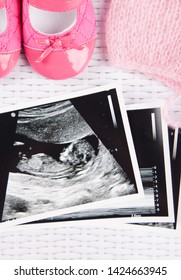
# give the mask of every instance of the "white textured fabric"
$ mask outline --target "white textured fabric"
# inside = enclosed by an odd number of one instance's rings
[[[98,225],[94,222],[86,223],[88,222],[84,221],[80,223],[74,222],[63,223],[54,225],[54,229],[47,225],[40,227],[38,226],[33,229],[29,226],[17,226],[14,231],[4,232],[0,232],[0,259],[61,259],[66,260],[81,259],[94,260],[98,259],[102,260],[131,259],[181,259],[181,236],[172,231],[171,233],[169,229],[166,230],[142,228],[132,225],[122,225],[115,227],[108,226]]]
[[[0,232],[0,259],[141,259],[145,258],[150,259],[177,259],[181,258],[181,235],[175,235],[175,232],[167,229],[162,231],[150,228],[146,230],[136,227],[119,226],[119,223],[115,229],[111,225],[107,226],[86,222],[81,224],[75,223],[67,223],[56,225],[55,229],[46,225],[32,229],[17,227],[15,231],[8,231]],[[92,87],[116,82],[122,84],[125,100],[127,104],[136,103],[147,103],[151,101],[164,100],[174,93],[160,82],[148,78],[141,74],[130,72],[109,65],[106,54],[104,21],[110,0],[93,0],[97,21],[97,41],[94,53],[88,67],[78,76],[72,79],[61,81],[54,81],[42,77],[32,70],[27,61],[23,53],[15,69],[6,77],[0,80],[0,108],[12,105],[31,102],[35,100],[52,97]],[[177,107],[177,111],[181,111],[181,107]]]

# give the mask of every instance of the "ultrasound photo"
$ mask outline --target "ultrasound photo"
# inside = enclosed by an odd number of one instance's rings
[[[180,184],[179,193],[178,200],[179,198],[178,203],[178,207],[177,218],[176,229],[180,231],[181,231],[181,175],[180,177]]]
[[[170,137],[171,133],[161,116],[161,108],[151,104],[136,104],[134,105],[128,105],[127,108],[128,117],[135,149],[144,190],[144,196],[127,201],[119,201],[108,208],[98,208],[94,203],[94,208],[86,205],[82,211],[75,211],[55,216],[51,216],[47,219],[36,221],[38,223],[66,221],[95,218],[100,220],[102,217],[119,218],[115,221],[111,220],[111,223],[129,222],[132,223],[145,223],[145,225],[163,226],[173,228],[174,217],[173,198],[173,194],[177,187],[172,178],[173,169],[176,172],[174,178],[178,180],[178,167],[179,167],[178,156],[171,161],[170,152],[174,150],[173,154],[177,154],[175,150],[177,146],[176,140],[171,141]],[[175,133],[174,139],[177,138]],[[173,146],[172,142],[176,143]]]
[[[162,217],[161,220],[163,222],[165,217],[168,222],[167,217],[170,217],[170,221],[174,221],[173,196],[173,189],[172,178],[171,165],[170,152],[168,132],[168,128],[166,124],[162,118],[161,111],[161,107],[153,105],[148,106],[143,104],[144,105],[131,106],[128,110],[128,117],[130,125],[139,166],[141,172],[144,190],[146,196],[151,190],[154,194],[155,208],[155,217]],[[151,178],[150,183],[148,183],[148,174],[150,174]]]
[[[180,211],[179,202],[180,185],[181,173],[181,129],[179,128],[175,129],[169,128],[168,132],[169,134],[170,153],[171,161],[172,180],[173,184],[174,207],[175,218],[174,229],[177,229],[179,225],[178,226],[179,221],[178,216]]]
[[[169,143],[168,147],[170,159],[171,171],[171,175],[170,175],[172,182],[173,203],[174,217],[174,221],[172,222],[163,222],[141,223],[140,225],[148,226],[167,229],[178,230],[180,227],[181,220],[180,217],[180,206],[181,208],[180,198],[181,172],[181,131],[179,128],[175,129],[168,127],[168,139],[169,139],[168,143]],[[167,166],[166,172],[170,173]]]
[[[85,205],[90,205],[93,210],[95,202],[99,206],[104,217],[110,210],[114,216],[114,212],[110,209],[114,203],[120,204],[123,198],[124,202],[130,197],[143,195],[143,187],[126,113],[122,96],[118,96],[116,89],[104,88],[97,92],[79,93],[74,98],[64,99],[33,106],[1,113],[0,118],[0,141],[1,145],[0,172],[1,198],[0,205],[2,226],[7,221],[12,221],[16,224],[37,219],[39,214],[49,218],[51,211],[64,211],[69,214],[70,209],[84,209]]]

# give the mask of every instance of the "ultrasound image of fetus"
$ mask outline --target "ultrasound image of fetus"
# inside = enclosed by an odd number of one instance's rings
[[[14,147],[14,160],[10,171],[16,172],[20,172],[44,177],[48,177],[57,178],[58,171],[63,176],[65,176],[61,170],[64,171],[65,167],[69,169],[69,173],[68,178],[73,176],[83,168],[89,161],[94,159],[97,155],[99,150],[99,142],[98,138],[94,135],[90,135],[82,139],[77,140],[70,143],[61,145],[49,143],[41,143],[41,144],[34,140],[24,138],[24,142],[15,142]]]
[[[84,166],[86,164],[91,160],[93,160],[98,153],[99,147],[98,149],[99,143],[99,142],[96,136],[92,135],[93,136],[89,136],[83,139],[78,140],[73,142],[64,149],[60,154],[60,155],[59,159],[61,163],[69,165],[73,167],[75,171],[80,168]]]
[[[53,105],[48,105],[41,108],[36,108],[24,110],[20,112],[17,126],[16,135],[14,143],[7,190],[3,216],[3,220],[25,217],[42,213],[100,201],[132,194],[136,192],[135,186],[110,151],[76,110],[70,102],[63,102]]]

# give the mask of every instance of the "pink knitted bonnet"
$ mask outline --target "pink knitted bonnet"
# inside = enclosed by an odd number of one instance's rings
[[[170,125],[176,127],[181,127],[181,118],[179,117],[175,120],[170,119],[167,109],[175,103],[180,104],[181,98],[181,0],[112,0],[108,12],[106,24],[106,41],[108,57],[111,63],[121,66],[123,68],[139,71],[151,77],[159,80],[168,86],[174,89],[175,95],[169,99],[164,109],[165,117]]]

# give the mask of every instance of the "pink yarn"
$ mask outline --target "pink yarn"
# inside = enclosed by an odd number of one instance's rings
[[[176,96],[167,101],[167,103],[163,111],[168,124],[175,127],[181,126],[181,119],[174,121],[170,118],[168,111],[169,106],[173,105],[173,101],[178,101],[181,91],[181,0],[112,0],[110,6],[107,17],[106,26],[106,39],[108,58],[112,64],[118,65],[124,68],[140,71],[153,78],[160,80],[166,85],[174,89]]]

